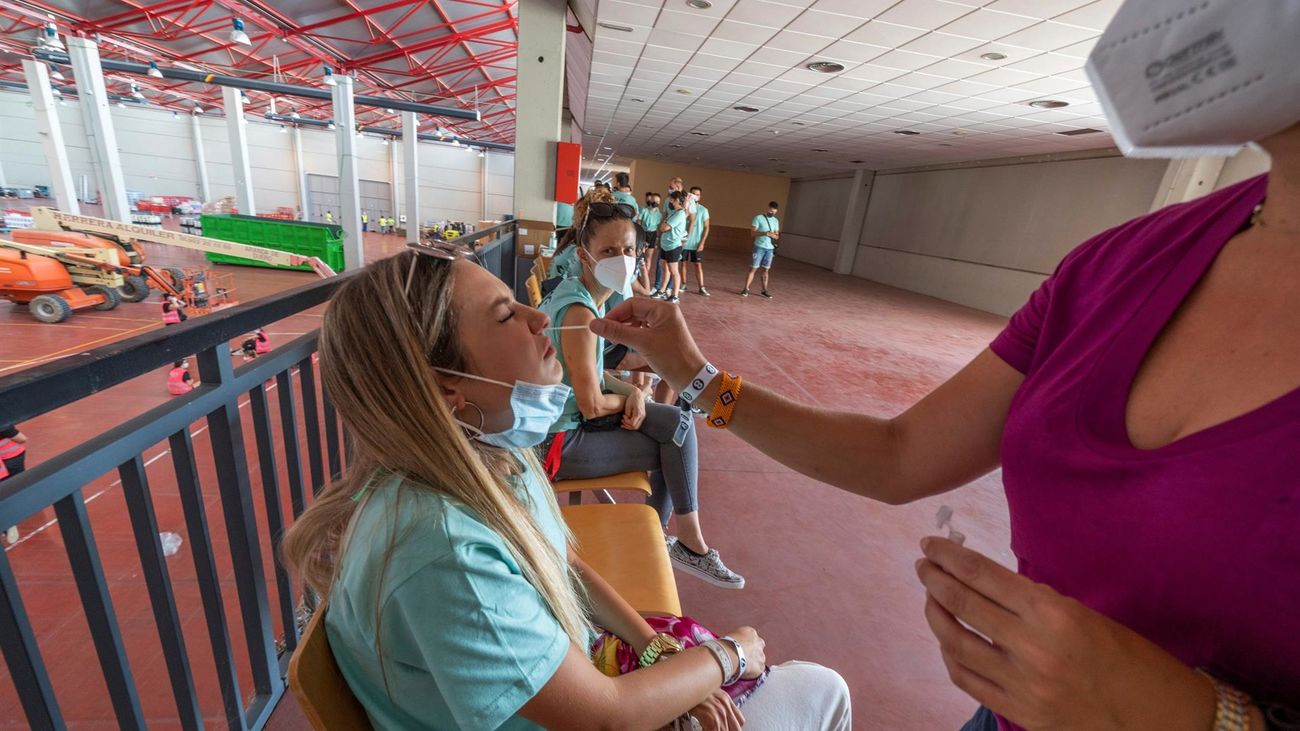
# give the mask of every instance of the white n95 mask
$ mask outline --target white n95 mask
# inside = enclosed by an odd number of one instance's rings
[[[1118,147],[1127,156],[1169,158],[1235,154],[1242,146],[1285,129],[1300,120],[1300,0],[1127,0],[1103,33],[1088,60],[1086,70],[1101,103]]]

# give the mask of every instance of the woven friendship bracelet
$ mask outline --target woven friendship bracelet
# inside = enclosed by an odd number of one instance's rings
[[[736,404],[739,399],[743,378],[723,371],[719,392],[707,421],[710,427],[720,429],[727,429],[733,416]]]

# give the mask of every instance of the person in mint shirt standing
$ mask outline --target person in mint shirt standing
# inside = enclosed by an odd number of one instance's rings
[[[620,172],[615,175],[615,185],[613,191],[614,198],[618,202],[627,204],[631,206],[635,212],[639,213],[639,207],[636,199],[632,192],[629,175],[625,172]]]
[[[647,193],[645,206],[640,209],[637,221],[643,234],[645,245],[644,252],[641,256],[641,271],[640,278],[641,284],[648,292],[658,288],[652,286],[650,272],[655,269],[655,251],[659,235],[659,228],[664,216],[661,207],[661,196],[656,193]],[[658,275],[652,278],[658,279]]]
[[[651,293],[651,297],[677,303],[681,286],[680,263],[683,257],[683,246],[685,242],[688,226],[687,214],[685,210],[686,194],[680,191],[673,191],[669,197],[669,210],[660,226],[659,248],[661,252],[660,257],[664,263],[666,270],[663,287]]]
[[[766,212],[756,215],[752,222],[751,236],[755,242],[751,260],[751,266],[741,296],[748,296],[756,272],[762,268],[762,295],[770,300],[772,296],[769,291],[769,274],[780,235],[780,225],[777,215],[779,209],[777,201],[770,201]]]
[[[685,253],[682,267],[683,271],[683,280],[693,263],[698,282],[698,293],[704,296],[711,296],[705,287],[703,263],[703,254],[710,230],[710,212],[700,201],[702,197],[702,188],[698,186],[692,186],[689,191],[695,202],[695,215],[693,225],[688,233],[684,247]],[[690,289],[684,284],[683,289]]]

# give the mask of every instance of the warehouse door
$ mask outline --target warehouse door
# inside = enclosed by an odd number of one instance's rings
[[[335,223],[340,223],[340,212],[339,181],[337,177],[314,174],[307,174],[307,180],[309,213],[308,220],[315,222],[324,222],[326,211],[332,212]],[[377,221],[380,216],[393,215],[389,182],[360,180],[359,185],[361,211],[369,215],[373,230],[377,230]]]

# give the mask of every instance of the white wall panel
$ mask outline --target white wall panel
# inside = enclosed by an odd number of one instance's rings
[[[127,189],[151,195],[198,195],[198,180],[188,118],[158,108],[114,107],[111,111],[119,138]],[[475,152],[439,143],[424,142],[420,144],[421,186],[421,220],[450,220],[478,223],[484,199],[482,161]],[[249,117],[249,144],[258,209],[269,211],[281,206],[298,208],[297,182],[290,138],[278,125]],[[26,92],[0,92],[0,159],[11,185],[49,184],[50,179],[35,131],[34,116]],[[234,195],[234,180],[228,136],[222,117],[199,118],[213,197]],[[59,110],[74,181],[80,191],[81,177],[92,172],[86,133],[75,100],[70,99]],[[488,155],[488,215],[494,219],[512,211],[513,154],[494,151]],[[336,176],[338,172],[333,130],[303,128],[302,136],[305,173]],[[364,136],[358,141],[360,179],[390,182],[388,149],[379,138]],[[399,182],[403,164],[399,155],[396,168]]]

